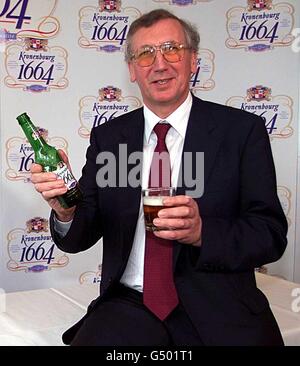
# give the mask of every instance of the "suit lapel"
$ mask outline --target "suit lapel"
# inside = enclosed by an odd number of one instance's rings
[[[129,254],[134,238],[136,224],[138,219],[141,196],[141,182],[142,176],[140,175],[140,183],[137,187],[133,187],[127,180],[127,187],[122,188],[120,199],[123,203],[123,209],[122,213],[123,219],[121,223],[122,227],[123,239],[124,246],[123,247],[123,258],[127,258]],[[125,144],[127,148],[127,160],[130,154],[138,152],[142,155],[143,149],[144,127],[144,123],[143,108],[140,109],[136,110],[136,114],[130,116],[130,123],[124,123],[124,127],[121,131],[120,140],[120,144]],[[128,174],[135,165],[128,165]],[[138,160],[135,164],[139,164]]]
[[[214,164],[214,162],[222,140],[223,135],[223,128],[220,128],[220,124],[216,121],[209,105],[209,104],[193,96],[193,102],[187,128],[183,150],[183,155],[181,161],[182,164],[184,153],[189,152],[195,153],[196,152],[204,152],[204,191]],[[187,187],[183,175],[182,182],[182,186],[177,188],[177,195],[185,195],[187,191],[191,190],[191,187]],[[182,245],[176,242],[174,252],[174,269]],[[196,162],[194,154],[192,164],[194,172]]]
[[[204,152],[204,187],[207,182],[212,169],[217,152],[218,152],[223,135],[223,129],[217,123],[210,109],[206,103],[197,98],[193,97],[193,103],[188,123],[183,150],[183,155],[181,161],[183,161],[183,157],[185,153],[190,152],[194,153],[197,152]],[[186,191],[192,189],[186,185],[183,177],[182,182],[182,186],[177,188],[177,194],[185,194]],[[194,155],[193,158],[192,165],[194,169],[196,163]]]
[[[125,122],[120,134],[120,143],[127,144],[128,154],[138,151],[138,152],[142,152],[143,150],[144,125],[143,107],[135,111],[135,115],[130,115],[130,123],[125,123]]]

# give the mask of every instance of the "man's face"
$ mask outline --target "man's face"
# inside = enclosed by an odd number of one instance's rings
[[[180,61],[172,63],[166,61],[160,51],[157,51],[155,60],[152,65],[144,67],[139,66],[133,59],[129,64],[130,77],[132,82],[137,82],[141,91],[144,103],[155,113],[160,116],[166,112],[171,113],[186,99],[189,89],[189,84],[191,73],[195,73],[197,68],[197,58],[196,53],[189,49],[185,49],[183,57]],[[134,52],[141,47],[145,45],[159,45],[168,41],[172,41],[186,45],[185,34],[179,22],[174,19],[166,19],[160,21],[148,28],[140,28],[134,35],[132,41],[132,51]]]

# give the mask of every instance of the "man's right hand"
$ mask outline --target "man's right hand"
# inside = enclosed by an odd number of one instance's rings
[[[75,206],[67,209],[62,207],[58,201],[57,197],[67,192],[67,188],[64,183],[63,179],[58,179],[55,173],[47,172],[43,172],[43,169],[41,165],[32,163],[30,171],[31,171],[31,181],[34,185],[36,191],[40,193],[50,206],[55,212],[58,220],[66,222],[72,220],[74,215]],[[59,153],[64,162],[68,165],[70,170],[70,166],[67,155],[65,154],[63,150],[59,150]]]

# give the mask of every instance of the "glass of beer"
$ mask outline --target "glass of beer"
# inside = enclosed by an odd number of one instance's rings
[[[151,231],[165,230],[169,230],[169,228],[156,227],[153,223],[153,220],[158,217],[158,211],[163,208],[163,199],[169,196],[174,196],[176,189],[173,187],[164,187],[160,188],[147,188],[142,191],[144,215],[146,230]]]

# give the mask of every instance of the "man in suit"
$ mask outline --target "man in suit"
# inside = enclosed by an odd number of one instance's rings
[[[55,242],[62,251],[75,253],[88,249],[103,237],[103,258],[100,296],[91,303],[85,317],[63,334],[64,343],[75,345],[146,345],[150,346],[189,345],[283,345],[282,337],[265,296],[256,287],[254,268],[278,260],[286,248],[287,223],[277,196],[275,170],[268,135],[262,118],[243,111],[203,101],[193,96],[189,90],[190,76],[196,71],[199,36],[194,27],[165,10],[158,9],[144,15],[132,23],[127,38],[126,59],[128,63],[131,81],[138,83],[143,99],[144,107],[123,115],[92,130],[86,161],[79,184],[83,192],[83,201],[75,207],[63,209],[55,197],[66,192],[63,182],[52,173],[43,173],[39,165],[32,165],[32,181],[51,207],[51,231]],[[168,123],[165,142],[172,170],[171,182],[177,189],[176,196],[164,199],[164,206],[154,223],[157,228],[171,228],[146,235],[141,200],[141,188],[147,188],[152,157],[160,138],[155,126]],[[128,153],[143,152],[143,162],[139,186],[124,185],[100,187],[96,179],[98,171],[106,165],[97,158],[101,152],[113,153],[118,167],[120,160],[118,153],[121,144],[126,144]],[[185,165],[197,172],[199,162],[195,159],[189,164],[183,164],[183,154],[204,152],[204,191],[202,195],[185,194],[194,190],[183,181],[179,184],[179,175]],[[155,246],[159,248],[168,248],[172,261],[162,263],[162,253],[149,265],[150,271],[146,276],[146,252]],[[145,300],[149,284],[154,279],[165,287],[163,293],[149,295],[158,310],[154,310]],[[168,284],[163,283],[164,270],[169,270]],[[151,266],[158,263],[151,275]],[[156,291],[156,283],[149,286]],[[62,153],[65,162],[68,158]]]

